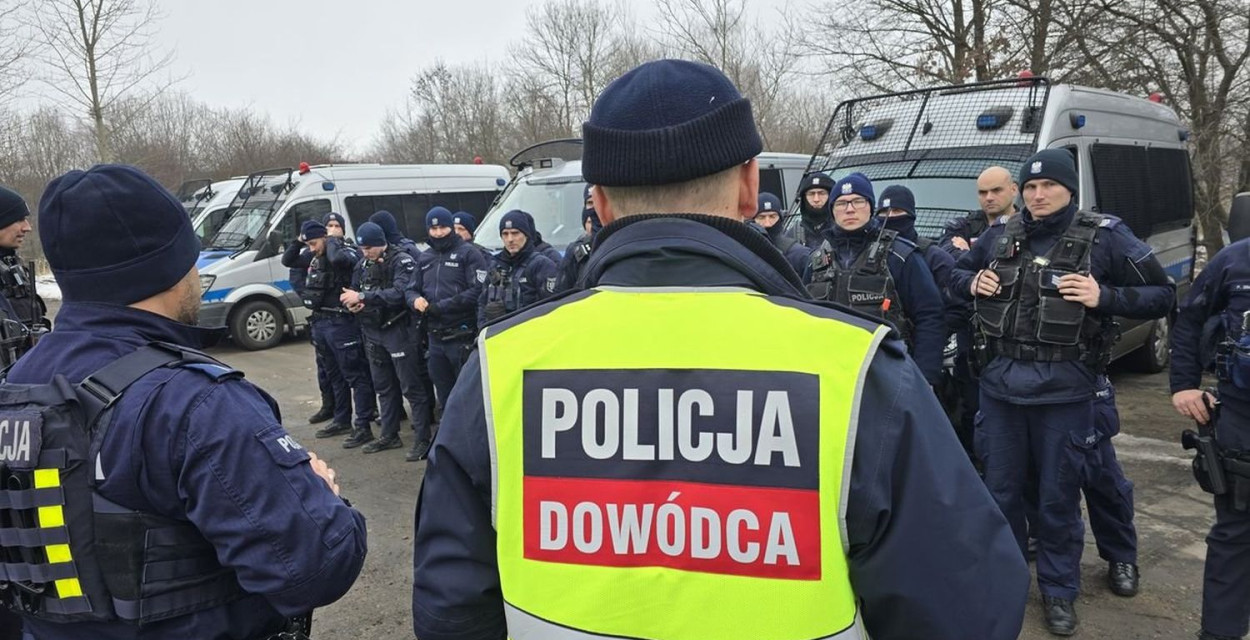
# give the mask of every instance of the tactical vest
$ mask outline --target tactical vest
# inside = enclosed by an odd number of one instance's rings
[[[845,268],[840,265],[828,240],[824,241],[811,258],[812,280],[807,289],[815,299],[838,302],[873,317],[882,318],[895,326],[906,341],[911,333],[893,277],[888,267],[889,256],[895,249],[896,231],[886,229],[871,243],[859,253],[851,264]],[[905,261],[916,248],[910,243],[897,243],[899,256]]]
[[[488,326],[478,338],[492,472],[492,521],[509,638],[517,640],[640,638],[675,640],[861,640],[865,638],[848,572],[844,514],[864,371],[888,328],[802,312],[765,295],[738,288],[633,288],[597,287],[517,323]],[[769,327],[805,340],[781,342],[735,340],[744,324]],[[561,349],[534,349],[559,337]]]
[[[310,264],[302,296],[302,301],[305,307],[315,312],[338,312],[345,311],[339,301],[339,293],[345,288],[350,288],[352,283],[351,270],[336,268],[331,264],[325,252],[319,256],[314,256]],[[328,237],[326,243],[331,241]]]
[[[129,385],[162,366],[196,369],[218,380],[241,374],[200,352],[157,342],[116,360],[73,386],[59,375],[52,383],[37,385],[0,384],[0,559],[0,597],[9,608],[51,622],[123,621],[143,624],[215,607],[245,596],[233,571],[219,565],[214,547],[188,522],[131,510],[96,494],[98,455],[110,426],[111,410]]]
[[[411,258],[404,249],[392,244],[388,246],[379,262],[364,260],[360,281],[360,292],[365,293],[378,291],[392,286],[394,278],[394,269],[401,255]],[[406,318],[407,308],[399,309],[384,309],[367,305],[358,316],[362,325],[372,329],[377,329],[389,327]]]
[[[0,292],[9,302],[18,317],[12,318],[33,329],[42,319],[42,303],[35,291],[33,275],[27,265],[15,255],[2,255],[0,259]]]
[[[1064,233],[1044,256],[1035,256],[1029,249],[1022,215],[1012,216],[991,250],[992,261],[989,267],[999,278],[1001,292],[995,296],[976,299],[974,317],[980,333],[989,338],[989,348],[993,354],[1019,360],[1056,362],[1061,361],[1083,361],[1097,372],[1102,368],[1099,364],[1109,354],[1110,340],[1106,340],[1106,323],[1099,316],[1089,313],[1082,303],[1064,300],[1059,291],[1059,279],[1068,274],[1089,274],[1092,251],[1098,229],[1111,220],[1098,214],[1078,211]]]
[[[525,300],[525,277],[526,268],[535,257],[537,248],[521,262],[516,264],[505,263],[497,259],[488,272],[485,284],[487,304],[485,318],[488,322],[513,312],[537,300]]]
[[[975,239],[982,235],[989,227],[988,216],[983,210],[977,210],[969,213],[966,218],[967,224],[965,228],[968,235],[969,240]]]

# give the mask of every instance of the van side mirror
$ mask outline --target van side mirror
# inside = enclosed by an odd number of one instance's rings
[[[276,229],[269,232],[264,241],[259,244],[255,261],[263,260],[277,255],[283,250],[281,234]]]
[[[1231,242],[1235,242],[1250,236],[1250,192],[1243,192],[1234,196],[1230,209],[1227,231]]]

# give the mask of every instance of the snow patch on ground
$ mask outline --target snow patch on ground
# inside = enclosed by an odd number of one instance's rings
[[[47,300],[59,300],[62,298],[61,291],[53,276],[48,275],[44,276],[40,276],[36,278],[36,287],[38,295]]]

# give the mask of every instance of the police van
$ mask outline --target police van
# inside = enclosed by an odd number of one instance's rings
[[[582,140],[566,139],[540,143],[519,152],[509,161],[518,172],[479,225],[474,241],[494,252],[503,249],[499,232],[499,220],[508,211],[519,209],[530,213],[535,219],[536,228],[551,245],[562,250],[584,233],[581,221],[586,183],[581,176]],[[797,189],[810,159],[804,154],[766,152],[757,156],[760,169],[760,191],[773,193],[784,200]]]
[[[230,206],[247,177],[235,177],[230,179],[211,183],[196,194],[198,201],[194,207],[188,208],[188,212],[191,216],[194,231],[202,244],[211,239],[224,224],[233,210]]]
[[[1074,85],[1054,85],[1044,77],[1024,77],[1017,79],[909,91],[846,101],[836,107],[807,170],[828,172],[835,180],[857,171],[869,176],[878,192],[892,184],[906,185],[916,196],[918,233],[936,239],[948,220],[978,209],[976,179],[985,168],[997,164],[1017,175],[1021,164],[1039,149],[1064,148],[1075,157],[1081,185],[1077,200],[1082,209],[1118,216],[1151,247],[1183,297],[1192,279],[1196,244],[1192,176],[1186,142],[1190,134],[1175,112],[1153,96],[1149,99]],[[1152,321],[1120,320],[1121,338],[1113,349],[1113,357],[1129,356],[1134,368],[1157,373],[1168,365],[1169,317]],[[798,228],[797,204],[787,224]]]
[[[296,170],[283,168],[251,173],[233,193],[224,225],[204,242],[198,265],[203,293],[199,322],[200,326],[227,326],[235,343],[248,350],[266,349],[279,343],[285,333],[301,330],[307,325],[309,313],[291,287],[288,269],[280,263],[283,251],[297,236],[301,225],[308,219],[320,220],[331,211],[345,214],[348,237],[377,210],[391,211],[404,234],[418,243],[425,240],[424,215],[435,205],[482,215],[508,181],[508,169],[499,165],[393,165],[365,164],[301,166]]]

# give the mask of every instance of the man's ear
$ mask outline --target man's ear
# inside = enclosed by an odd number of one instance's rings
[[[613,206],[602,188],[592,185],[590,191],[594,208],[598,215],[601,224],[605,226],[614,221],[617,217]]]
[[[759,178],[758,161],[754,158],[738,167],[738,198],[737,207],[739,218],[744,221],[754,218],[758,208]]]

